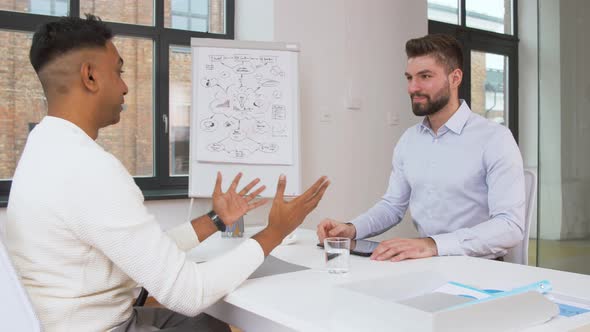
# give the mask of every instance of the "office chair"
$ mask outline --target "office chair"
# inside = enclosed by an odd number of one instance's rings
[[[530,229],[537,203],[537,176],[535,171],[531,169],[524,169],[525,187],[525,228],[522,242],[516,246],[508,250],[507,254],[504,258],[505,261],[519,264],[528,265],[528,250],[530,233]]]
[[[41,325],[26,291],[23,286],[5,247],[0,238],[0,292],[1,296],[0,305],[0,312],[3,320],[0,322],[1,330],[6,331],[13,331],[34,332],[41,331]]]

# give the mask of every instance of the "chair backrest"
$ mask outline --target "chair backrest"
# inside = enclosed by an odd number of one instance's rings
[[[0,238],[0,315],[2,319],[0,322],[0,329],[3,331],[20,331],[27,332],[32,331],[34,332],[42,330],[40,323],[35,313],[27,293],[20,281],[20,279],[14,267],[6,249]]]
[[[528,265],[528,249],[529,245],[530,229],[537,203],[537,176],[535,171],[530,169],[524,169],[525,189],[525,228],[522,242],[509,250],[506,256],[504,257],[505,261],[519,264]]]

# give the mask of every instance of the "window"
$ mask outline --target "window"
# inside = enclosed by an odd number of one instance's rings
[[[491,0],[487,1],[471,0],[428,0],[429,33],[446,33],[455,36],[463,46],[464,60],[464,74],[463,83],[460,89],[460,97],[466,100],[473,111],[491,120],[507,126],[518,142],[518,41],[516,27],[516,0]]]
[[[512,34],[512,5],[510,0],[488,0],[484,1],[478,0],[467,0],[465,4],[466,20],[466,27],[475,28],[499,33]]]
[[[170,149],[170,176],[188,175],[189,161],[188,147],[189,147],[191,96],[191,51],[189,47],[185,47],[174,45],[169,48],[170,68],[170,87],[169,91],[170,95],[169,101],[170,117],[170,137],[169,141]]]
[[[460,14],[459,10],[460,6],[460,0],[428,0],[428,16],[429,20],[433,20],[453,24],[460,24]]]
[[[143,25],[154,26],[154,0],[121,1],[119,0],[80,0],[80,7],[79,14],[83,17],[84,13],[91,13],[100,17],[104,21]]]
[[[114,42],[125,61],[124,79],[130,89],[126,99],[127,109],[123,112],[119,124],[101,129],[97,142],[118,158],[134,177],[147,199],[156,198],[186,197],[188,187],[189,121],[191,101],[190,84],[191,63],[190,38],[233,38],[234,0],[188,0],[184,1],[168,0],[141,0],[130,2],[106,0],[12,0],[0,2],[0,44],[3,50],[0,54],[0,206],[5,206],[10,189],[11,179],[25,144],[28,134],[46,114],[47,107],[42,88],[28,58],[32,34],[40,24],[55,20],[55,16],[90,13],[100,16],[113,30],[116,35]],[[173,24],[175,16],[186,19],[186,26]]]
[[[507,57],[491,53],[475,51],[471,51],[471,102],[470,106],[473,111],[488,119],[504,125],[508,125],[508,119],[507,115],[508,107],[506,103],[507,99],[503,97],[506,95],[505,84],[508,72],[507,67]]]
[[[69,4],[69,0],[12,0],[10,1],[0,1],[0,11],[10,11],[22,13],[29,13],[56,16],[63,16],[68,15]]]
[[[41,14],[59,16],[63,16],[67,15],[68,11],[68,0],[30,0],[30,13]]]
[[[32,33],[18,32],[0,30],[0,43],[5,46],[0,55],[0,181],[9,180],[12,176],[24,147],[30,129],[46,115],[47,111],[46,100],[40,83],[29,61],[28,54],[32,39]]]
[[[201,0],[172,0],[165,3],[165,26],[170,28],[184,30],[215,33],[220,34],[225,33],[225,21],[224,8],[219,1]]]
[[[152,39],[116,36],[114,40],[115,45],[124,61],[124,70],[123,77],[128,87],[128,93],[125,97],[126,110],[121,113],[121,119],[118,124],[101,129],[97,142],[118,158],[132,175],[138,177],[150,177],[154,175],[153,153],[154,149],[153,134],[154,85],[153,70],[153,43]]]
[[[171,3],[171,27],[177,29],[200,31],[204,32],[208,31],[208,0],[173,0]]]

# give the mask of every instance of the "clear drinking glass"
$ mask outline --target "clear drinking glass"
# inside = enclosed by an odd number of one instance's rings
[[[337,237],[333,237],[324,239],[324,249],[325,253],[326,267],[329,273],[339,274],[343,273],[347,273],[349,269],[349,263],[350,247],[351,241],[349,238]]]

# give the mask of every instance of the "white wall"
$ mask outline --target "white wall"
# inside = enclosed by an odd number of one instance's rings
[[[418,121],[411,112],[404,76],[406,60],[404,46],[407,39],[427,35],[427,14],[426,1],[356,0],[295,0],[291,1],[250,0],[236,2],[236,38],[243,40],[268,40],[297,42],[301,44],[300,65],[300,77],[302,128],[302,169],[304,186],[308,186],[322,174],[330,177],[332,184],[316,211],[306,221],[304,227],[313,228],[324,216],[344,220],[351,219],[373,205],[385,191],[390,171],[393,148],[403,131]],[[189,200],[147,201],[148,208],[166,229],[186,219]],[[246,216],[246,225],[265,223],[269,205]],[[407,219],[402,225],[389,232],[386,236],[414,236],[415,231]],[[193,216],[207,212],[211,205],[210,200],[198,199],[193,210]],[[361,110],[347,110],[346,105],[347,95],[361,101]],[[388,111],[397,117],[397,125],[388,125]],[[4,216],[4,209],[0,209],[0,224]]]
[[[561,232],[561,239],[586,239],[590,234],[590,206],[588,202],[590,195],[590,156],[588,152],[588,144],[590,140],[590,114],[588,110],[590,99],[590,68],[587,63],[590,56],[590,47],[587,34],[588,28],[587,18],[590,13],[590,2],[585,0],[560,1],[560,20],[561,78],[561,158],[563,205]]]

